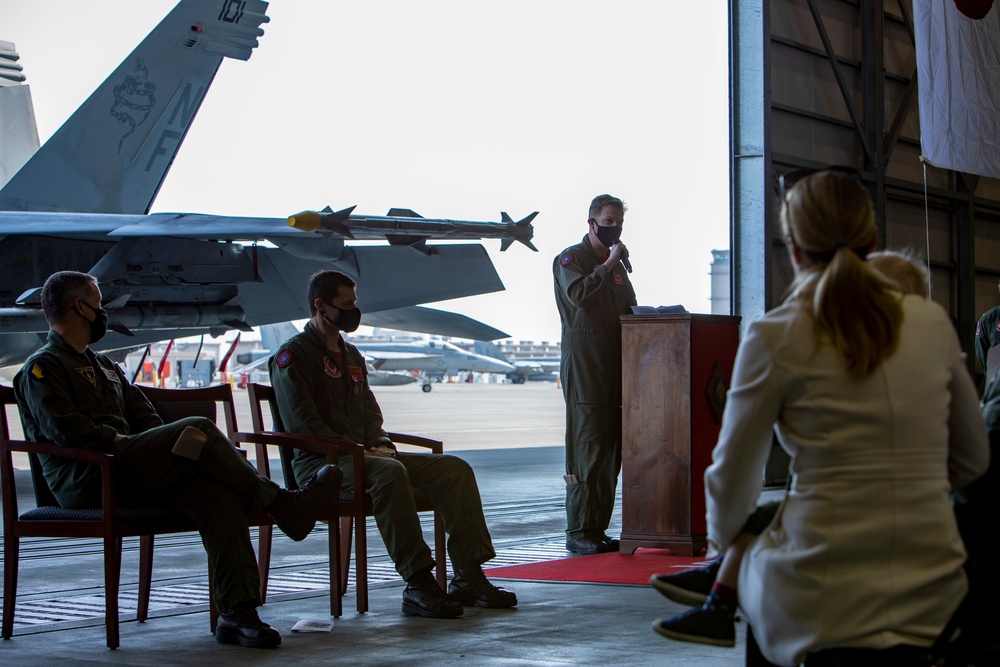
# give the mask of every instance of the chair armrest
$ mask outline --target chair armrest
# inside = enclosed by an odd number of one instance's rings
[[[26,453],[45,454],[59,457],[96,463],[100,465],[110,464],[113,459],[113,454],[89,449],[70,447],[64,447],[52,444],[27,441],[8,441],[3,442],[3,451]]]
[[[103,520],[108,529],[115,518],[116,498],[113,471],[114,454],[87,449],[60,446],[49,443],[22,441],[0,440],[0,455],[3,459],[5,468],[13,452],[42,454],[93,463],[99,466],[100,470]],[[16,503],[16,498],[10,500]],[[16,504],[13,507],[16,514]]]
[[[317,454],[324,455],[334,452],[348,454],[354,456],[363,456],[364,448],[359,444],[344,440],[320,436],[312,436],[282,432],[267,431],[254,433],[246,432],[235,433],[233,440],[237,443],[247,442],[284,447],[291,447]]]
[[[409,445],[430,449],[432,453],[439,454],[443,454],[443,445],[442,441],[415,435],[391,432],[387,435],[394,443]]]

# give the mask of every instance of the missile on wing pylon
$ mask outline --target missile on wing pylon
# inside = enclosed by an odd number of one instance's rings
[[[487,222],[424,218],[410,209],[394,208],[385,216],[352,215],[353,207],[334,212],[328,206],[323,212],[305,211],[288,217],[288,225],[305,233],[318,232],[325,235],[336,234],[352,239],[359,237],[370,238],[374,235],[381,235],[390,240],[406,239],[408,243],[429,240],[446,240],[501,239],[501,251],[505,250],[517,240],[537,253],[537,249],[531,242],[533,235],[532,222],[537,215],[537,211],[516,222],[504,211],[501,222]]]

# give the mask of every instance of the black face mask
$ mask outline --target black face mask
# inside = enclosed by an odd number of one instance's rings
[[[596,228],[596,234],[599,240],[604,246],[609,248],[621,239],[622,225],[617,225],[609,227],[603,227],[598,225]]]
[[[362,313],[359,308],[347,309],[340,309],[335,306],[331,306],[339,311],[339,316],[336,322],[329,319],[325,313],[321,313],[326,322],[340,330],[347,332],[353,332],[357,330],[360,325]]]
[[[109,317],[107,311],[103,308],[94,308],[85,302],[82,302],[94,312],[96,317],[93,321],[89,321],[90,331],[90,338],[89,343],[92,344],[98,342],[106,335]]]

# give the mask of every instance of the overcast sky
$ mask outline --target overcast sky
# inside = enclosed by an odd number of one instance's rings
[[[225,60],[152,210],[283,217],[300,210],[357,205],[357,212],[383,216],[390,207],[406,207],[430,217],[497,221],[502,210],[517,220],[535,210],[535,254],[519,244],[500,254],[498,241],[485,242],[507,291],[433,305],[475,317],[524,340],[559,340],[559,324],[552,294],[551,259],[586,233],[587,204],[604,191],[620,197],[630,206],[622,239],[630,249],[639,304],[682,304],[694,312],[709,312],[711,250],[729,246],[728,172],[727,21],[725,0],[680,1],[618,0],[405,1],[273,0],[260,44],[248,62]],[[0,0],[0,40],[14,41],[31,88],[41,141],[45,141],[176,3],[169,0]]]

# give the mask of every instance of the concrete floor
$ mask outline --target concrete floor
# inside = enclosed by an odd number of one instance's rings
[[[370,612],[356,614],[353,581],[344,602],[345,613],[330,633],[292,634],[291,627],[302,618],[330,620],[328,590],[322,587],[327,559],[322,535],[295,544],[281,535],[275,541],[269,599],[260,616],[283,634],[283,646],[271,651],[219,645],[209,633],[205,557],[196,535],[166,536],[157,540],[151,619],[140,625],[124,605],[133,604],[137,575],[135,541],[126,541],[123,562],[121,648],[107,650],[103,622],[102,560],[99,542],[83,540],[26,540],[22,544],[14,638],[0,643],[1,665],[201,665],[211,662],[252,664],[477,665],[660,665],[695,666],[734,665],[743,663],[743,625],[738,626],[738,647],[725,649],[669,641],[651,632],[653,619],[683,610],[646,586],[507,581],[502,584],[519,594],[517,610],[468,610],[461,619],[439,620],[403,616],[399,607],[403,587],[386,555],[379,535],[369,522]],[[564,523],[562,447],[552,445],[563,419],[561,395],[552,385],[473,385],[456,388],[437,386],[432,394],[394,392],[381,398],[388,428],[443,437],[447,449],[468,460],[475,468],[500,565],[569,556],[562,547]],[[458,442],[474,446],[482,442],[549,445],[521,448],[457,449]],[[18,472],[21,509],[33,506],[27,472]],[[612,535],[620,531],[620,510],[612,520]],[[394,412],[404,416],[403,424],[393,423]]]

